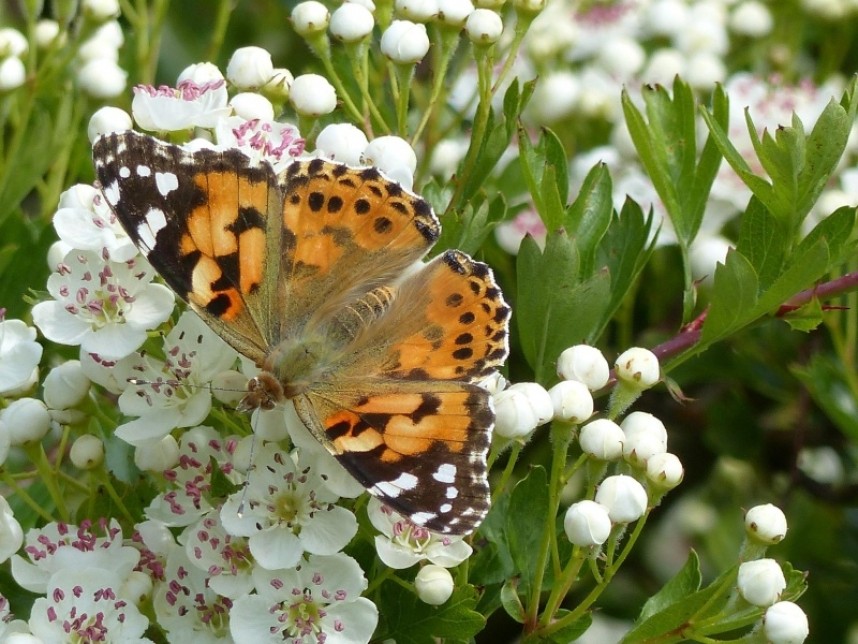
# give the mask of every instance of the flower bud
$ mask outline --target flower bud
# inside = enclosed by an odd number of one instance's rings
[[[82,0],[81,5],[81,10],[84,16],[89,19],[99,23],[118,17],[120,14],[120,8],[117,0]]]
[[[395,63],[408,64],[413,64],[421,61],[428,51],[430,44],[425,25],[405,20],[394,20],[381,36],[381,50],[383,54]]]
[[[769,34],[773,27],[773,18],[768,8],[762,3],[755,0],[749,0],[738,5],[733,11],[729,20],[729,27],[734,33],[752,38],[760,38]]]
[[[396,14],[402,18],[416,22],[426,22],[434,18],[438,13],[438,0],[396,0],[395,5]]]
[[[492,44],[498,41],[503,31],[503,21],[499,14],[488,9],[475,9],[468,17],[465,24],[465,30],[469,38],[473,43],[478,45],[482,44],[485,45]]]
[[[685,76],[690,86],[694,89],[709,91],[718,83],[722,83],[726,80],[727,74],[727,70],[720,55],[705,51],[696,53],[688,58],[685,72]]]
[[[748,537],[763,544],[770,545],[778,543],[787,535],[787,522],[784,513],[777,507],[771,504],[766,504],[753,507],[745,514],[745,529]]]
[[[228,63],[226,73],[227,79],[239,89],[255,89],[263,86],[271,79],[273,72],[273,64],[270,53],[263,48],[252,46],[236,49]]]
[[[266,97],[254,92],[242,92],[235,95],[230,99],[229,104],[236,115],[247,121],[255,120],[270,121],[274,120],[274,109],[272,104]]]
[[[454,588],[454,582],[451,573],[445,568],[441,566],[433,564],[427,564],[420,569],[415,578],[415,585],[418,597],[425,603],[430,605],[437,606],[444,604],[452,595]]]
[[[134,454],[134,463],[141,471],[162,472],[175,466],[179,460],[179,447],[177,441],[172,435],[168,434],[161,439],[154,441],[144,443],[136,446]]]
[[[737,583],[739,592],[744,599],[751,604],[760,607],[767,607],[772,605],[780,598],[781,594],[786,587],[786,581],[782,570],[778,563],[772,559],[765,558],[757,560],[744,562],[739,566]]]
[[[336,108],[336,91],[325,77],[315,74],[304,74],[295,78],[291,85],[289,100],[293,107],[300,115],[315,117],[330,113]]]
[[[667,448],[667,432],[662,422],[650,413],[637,411],[628,415],[622,422],[621,426],[625,436],[623,451],[624,458],[633,465],[644,466],[652,456],[666,452]]]
[[[81,436],[74,441],[70,450],[70,459],[73,465],[79,469],[83,470],[87,470],[95,468],[103,462],[104,454],[104,445],[101,439],[93,435],[87,434]]]
[[[498,435],[508,438],[516,438],[525,436],[541,425],[550,420],[553,414],[553,405],[547,391],[536,383],[517,383],[496,395],[494,399],[496,414],[496,424],[495,431]]]
[[[8,57],[12,57],[21,58],[28,51],[29,47],[26,37],[19,31],[10,27],[0,28],[0,59]]]
[[[618,524],[626,524],[637,520],[643,516],[647,509],[648,500],[646,492],[641,484],[631,476],[623,475],[614,475],[604,479],[597,489],[595,501],[607,508],[612,522]]]
[[[623,432],[619,425],[609,419],[597,419],[582,426],[579,436],[579,443],[583,452],[593,458],[605,461],[614,461],[622,456],[625,437]]]
[[[139,607],[145,601],[150,598],[152,592],[153,586],[152,578],[147,574],[138,570],[134,570],[128,576],[123,583],[118,595],[129,600]]]
[[[361,164],[364,152],[368,144],[367,138],[363,131],[350,123],[334,123],[323,128],[316,138],[316,145],[317,151],[327,158],[350,165],[356,166]]]
[[[85,399],[89,391],[90,381],[84,373],[78,360],[69,360],[54,368],[49,372],[44,381],[44,400],[49,408],[59,410],[71,408],[76,406]]]
[[[209,62],[193,63],[187,67],[178,75],[176,83],[177,86],[184,82],[189,81],[196,85],[201,86],[219,81],[224,79],[224,75],[218,67],[212,63]]]
[[[59,38],[61,38],[60,44],[65,44],[65,33],[61,33],[59,24],[55,20],[47,19],[42,19],[36,23],[34,35],[34,39],[38,48],[42,49],[46,49],[52,45]]]
[[[576,381],[561,381],[552,387],[548,393],[551,398],[554,410],[554,419],[570,422],[577,424],[587,420],[593,414],[594,406],[592,395],[584,384]]]
[[[801,644],[809,636],[809,629],[807,617],[800,607],[791,602],[783,601],[770,606],[766,612],[763,619],[765,636],[770,644]]]
[[[410,190],[413,184],[413,176],[417,166],[417,158],[415,152],[408,142],[398,136],[389,135],[377,137],[367,144],[362,155],[362,160],[365,164],[379,168],[390,178],[398,182]]]
[[[126,131],[132,129],[133,125],[131,115],[119,108],[110,106],[105,106],[98,109],[92,116],[89,121],[87,128],[87,132],[90,143],[93,143],[98,136],[109,133]]]
[[[287,68],[275,68],[268,84],[263,88],[266,94],[276,101],[284,101],[288,99],[294,79],[293,75]]]
[[[293,9],[291,13],[291,21],[296,32],[303,37],[314,35],[326,31],[331,17],[326,6],[319,2],[312,0],[297,4]]]
[[[567,509],[564,519],[564,529],[568,539],[575,545],[585,547],[600,545],[606,541],[612,528],[612,522],[607,508],[596,502],[588,500],[584,500],[573,504]]]
[[[631,348],[621,354],[615,362],[616,375],[618,379],[638,389],[647,389],[657,383],[660,378],[660,371],[658,359],[651,351],[643,348]]]
[[[125,90],[127,81],[127,73],[115,61],[105,58],[95,58],[85,63],[78,71],[77,79],[82,89],[90,96],[97,99],[106,99],[118,96]]]
[[[0,92],[5,92],[14,90],[23,85],[26,79],[26,70],[24,64],[19,58],[13,56],[0,60]]]
[[[231,406],[235,406],[246,395],[247,391],[248,376],[238,371],[232,370],[219,371],[212,379],[211,388],[213,396],[219,401]]]
[[[11,445],[21,445],[41,440],[46,435],[50,428],[50,415],[43,401],[33,398],[21,398],[10,403],[8,407],[0,413],[0,417],[6,423]]]
[[[0,565],[6,561],[22,547],[23,543],[23,530],[6,499],[0,495]]]
[[[557,364],[557,374],[565,380],[572,380],[581,382],[587,386],[590,391],[595,391],[605,386],[609,380],[610,370],[607,360],[597,348],[586,345],[577,345],[566,349],[560,354]]]
[[[682,464],[677,456],[671,453],[665,452],[652,455],[646,462],[646,478],[659,488],[666,490],[672,489],[680,484],[684,476],[684,470]]]
[[[331,16],[329,28],[332,35],[339,40],[348,43],[358,42],[368,37],[372,32],[375,23],[373,15],[368,9],[352,2],[346,2],[336,9]]]
[[[465,23],[467,19],[474,10],[474,7],[470,0],[438,0],[438,21],[442,24],[461,28]]]

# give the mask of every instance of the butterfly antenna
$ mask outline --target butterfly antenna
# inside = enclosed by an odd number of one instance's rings
[[[248,457],[248,467],[240,502],[236,513],[239,518],[243,517],[244,510],[247,497],[247,493],[251,480],[252,473],[255,468],[255,464],[257,437],[257,426],[259,414],[251,414],[251,432],[252,430],[250,449]]]

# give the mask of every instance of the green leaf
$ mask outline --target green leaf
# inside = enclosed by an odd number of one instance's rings
[[[823,322],[822,307],[818,300],[814,297],[810,302],[783,316],[783,318],[792,329],[806,333],[815,330]]]
[[[517,589],[518,583],[517,579],[509,579],[502,585],[501,596],[501,602],[504,609],[509,616],[517,622],[523,624],[525,620],[525,609],[519,597]]]
[[[571,624],[553,632],[542,640],[558,644],[566,644],[577,640],[589,629],[592,624],[592,614],[586,613]],[[566,609],[561,609],[556,612],[556,619],[559,620],[572,612]]]
[[[847,384],[852,376],[845,372],[845,366],[841,361],[823,353],[816,353],[807,365],[791,367],[791,372],[800,380],[815,402],[842,434],[854,442],[858,442],[858,417],[855,413],[858,403],[852,390]]]
[[[701,333],[701,344],[707,345],[734,332],[742,327],[755,317],[753,313],[758,299],[758,281],[755,271],[745,256],[732,249],[728,254],[725,263],[716,267],[710,308]]]
[[[610,227],[613,210],[612,185],[610,174],[605,164],[599,162],[588,173],[575,200],[566,210],[563,222],[564,227],[574,238],[581,257],[581,274],[588,274],[593,272],[596,254],[600,243]]]
[[[638,620],[644,621],[700,589],[702,578],[700,570],[699,559],[695,551],[691,551],[685,564],[657,593],[649,598],[643,607]]]
[[[474,610],[477,602],[477,591],[472,585],[457,586],[451,598],[441,606],[431,606],[419,600],[415,594],[403,591],[402,587],[394,583],[387,583],[382,588],[379,600],[379,612],[386,621],[387,633],[390,637],[395,637],[397,644],[434,644],[439,638],[458,642],[467,641],[472,638],[485,627],[485,618]]]
[[[745,213],[741,217],[739,234],[736,248],[750,263],[759,277],[760,288],[765,289],[777,278],[782,268],[788,245],[791,239],[782,222],[772,215],[757,197],[753,196]]]
[[[549,494],[546,470],[540,466],[532,468],[528,475],[517,483],[512,493],[506,519],[505,535],[510,547],[510,553],[520,576],[520,591],[528,595],[535,575],[538,555],[549,510]]]
[[[526,131],[523,126],[519,126],[518,136],[519,144],[519,160],[524,178],[536,210],[548,230],[553,232],[562,226],[566,195],[568,191],[568,176],[566,168],[565,153],[557,137],[549,130],[543,130],[537,145],[533,146]]]

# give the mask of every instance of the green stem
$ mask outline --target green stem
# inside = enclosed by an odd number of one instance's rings
[[[413,77],[415,68],[414,64],[407,63],[403,64],[396,64],[394,66],[398,90],[397,103],[397,131],[399,135],[404,138],[407,136],[407,124],[409,107],[411,92],[411,84]]]
[[[510,72],[517,58],[518,51],[520,47],[524,37],[537,14],[516,12],[517,18],[513,38],[508,51],[505,56],[505,60],[504,65],[499,73],[492,89],[492,93],[497,92]]]
[[[41,504],[31,497],[26,490],[18,485],[15,479],[6,469],[2,469],[2,479],[5,485],[32,510],[47,522],[51,522],[55,519]]]
[[[541,622],[543,628],[552,622],[556,613],[576,579],[587,557],[582,548],[575,546],[571,557],[566,567],[558,578],[557,578],[546,603],[546,607],[542,615]]]
[[[325,31],[307,37],[306,41],[311,49],[323,65],[327,78],[331,81],[335,88],[339,99],[352,120],[358,123],[362,123],[362,114],[347,91],[341,79],[334,68],[331,57],[330,41]]]
[[[45,486],[54,503],[61,520],[65,522],[70,522],[70,514],[65,502],[65,498],[57,484],[57,476],[49,461],[41,443],[37,443],[29,445],[25,445],[24,450],[31,462],[37,469],[39,477]]]
[[[438,103],[439,98],[446,85],[448,68],[459,41],[459,31],[441,26],[439,30],[440,34],[440,49],[434,61],[433,84],[428,105],[424,109],[423,114],[410,140],[411,146],[415,147]]]
[[[226,32],[228,27],[233,5],[233,0],[219,0],[217,7],[215,18],[215,23],[209,38],[209,43],[206,56],[206,60],[216,60],[224,41]]]

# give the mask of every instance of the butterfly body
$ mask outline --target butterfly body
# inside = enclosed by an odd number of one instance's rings
[[[467,534],[477,526],[489,508],[486,458],[494,417],[489,393],[476,383],[491,374],[506,358],[509,311],[488,267],[459,251],[449,250],[426,263],[421,261],[440,234],[440,225],[428,204],[371,168],[353,168],[320,159],[294,162],[278,175],[266,162],[255,162],[237,150],[201,150],[192,152],[131,131],[103,136],[93,145],[96,170],[106,199],[137,246],[166,281],[224,340],[263,369],[250,383],[240,409],[271,408],[290,400],[302,422],[344,467],[372,493],[417,524],[448,534]]]

